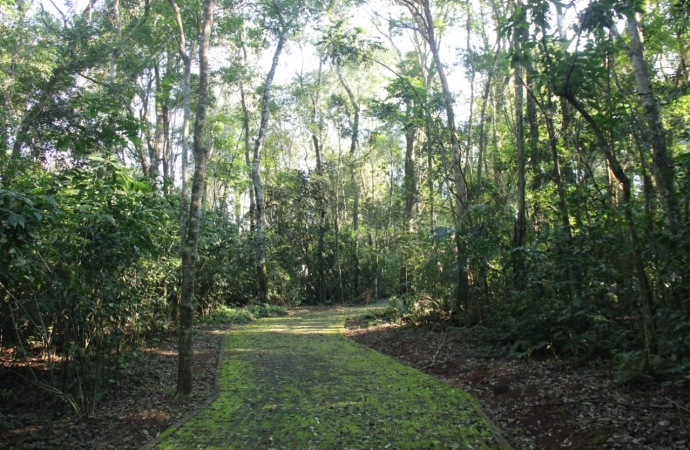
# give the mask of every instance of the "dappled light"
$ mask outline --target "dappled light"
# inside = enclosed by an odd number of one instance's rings
[[[353,311],[331,311],[262,320],[234,329],[227,337],[221,393],[215,401],[180,427],[174,427],[163,433],[158,449],[209,447],[214,448],[330,448],[351,448],[360,444],[372,448],[424,448],[436,444],[454,448],[500,449],[508,447],[497,429],[479,411],[475,400],[463,391],[435,382],[425,375],[342,338],[344,318]]]
[[[596,367],[607,381],[622,386],[652,385],[674,415],[617,433],[615,416],[578,442],[560,433],[546,444],[520,440],[519,448],[686,448],[690,405],[678,392],[690,384],[690,0],[487,0],[251,1],[52,1],[0,0],[0,420],[0,434],[35,428],[36,438],[12,437],[10,448],[41,447],[63,426],[57,450],[72,449],[84,430],[83,448],[135,448],[155,438],[147,420],[160,426],[180,417],[111,421],[128,429],[120,438],[111,425],[102,439],[95,421],[125,398],[133,411],[151,390],[200,405],[195,379],[213,363],[194,346],[236,332],[248,339],[233,351],[237,358],[277,358],[308,346],[343,345],[342,328],[347,319],[376,336],[428,328],[442,334],[427,364],[433,367],[448,334],[470,329],[503,357]],[[18,393],[42,391],[46,398],[22,405]],[[325,371],[324,361],[306,361],[314,370]],[[511,396],[498,381],[496,397]],[[265,353],[264,338],[280,343]],[[535,421],[535,437],[549,432]],[[506,419],[503,428],[520,428]]]

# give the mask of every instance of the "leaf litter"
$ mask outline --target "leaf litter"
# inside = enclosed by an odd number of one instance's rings
[[[371,323],[369,319],[350,319],[346,326],[346,335],[357,342],[392,357],[406,365],[417,368],[446,383],[465,389],[478,399],[483,409],[516,449],[634,449],[646,450],[685,449],[690,448],[690,394],[685,386],[677,386],[662,379],[648,377],[624,384],[616,381],[610,362],[591,362],[586,364],[548,359],[523,360],[506,355],[494,345],[482,339],[476,329],[417,327],[388,323]]]

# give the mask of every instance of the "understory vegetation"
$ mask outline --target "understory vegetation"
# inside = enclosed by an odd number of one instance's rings
[[[279,0],[267,1],[91,2],[84,11],[43,9],[29,1],[0,1],[0,279],[0,346],[36,383],[83,415],[95,410],[100,393],[119,378],[123,360],[148,337],[176,327],[185,309],[182,273],[192,273],[193,312],[201,323],[245,322],[299,305],[341,305],[392,297],[395,305],[380,319],[481,329],[486,337],[516,355],[608,361],[623,381],[654,373],[680,385],[690,379],[690,69],[690,7],[688,2],[607,0],[581,2],[400,0],[374,3]],[[210,27],[211,68],[196,73],[204,60],[202,23]]]

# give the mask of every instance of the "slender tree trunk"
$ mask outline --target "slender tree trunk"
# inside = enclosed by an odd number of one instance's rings
[[[252,151],[251,149],[249,131],[249,113],[246,101],[246,94],[244,90],[244,86],[242,81],[240,81],[240,97],[243,114],[243,131],[245,155],[245,162],[247,167],[251,167],[251,160],[250,155]],[[249,209],[250,231],[255,233],[256,227],[256,209],[255,192],[253,186],[249,191]]]
[[[513,245],[515,250],[513,254],[513,281],[516,289],[520,291],[524,289],[524,248],[526,244],[526,233],[527,229],[525,193],[526,189],[525,174],[525,150],[524,146],[525,140],[523,110],[524,112],[524,99],[523,68],[520,62],[515,62],[514,72],[516,145],[517,149],[517,187],[518,207],[516,221],[514,227]],[[513,47],[518,51],[522,51],[520,43],[525,38],[524,33],[519,36],[516,31],[513,37]],[[520,7],[522,3],[518,1],[515,7]]]
[[[417,129],[413,122],[413,117],[412,107],[409,101],[407,103],[407,112],[405,120],[404,131],[406,147],[404,161],[404,180],[405,202],[405,216],[406,226],[408,233],[414,232],[414,212],[417,201],[417,182],[414,152],[415,137]]]
[[[246,94],[244,88],[244,82],[241,78],[239,81],[241,106],[243,114],[243,131],[245,155],[245,162],[247,167],[251,167],[250,156],[251,152],[250,139],[250,132],[249,123],[250,119],[247,104]],[[250,203],[249,207],[250,231],[254,234],[256,226],[256,209],[255,194],[253,186],[249,191],[249,199]],[[242,48],[243,64],[248,65],[246,48],[243,37],[241,35],[242,43]]]
[[[434,195],[433,168],[433,147],[432,145],[429,118],[427,117],[425,124],[425,131],[426,137],[425,142],[427,161],[427,182],[429,194],[429,229],[431,237],[432,246],[436,244],[436,237],[435,210]]]
[[[465,154],[465,160],[464,173],[469,176],[471,166],[470,165],[470,160],[473,143],[474,100],[475,94],[474,83],[475,85],[476,71],[474,64],[474,58],[471,46],[471,34],[472,6],[471,2],[467,2],[466,39],[466,49],[468,57],[468,68],[470,72],[470,80],[469,84],[470,90],[469,109],[469,113],[467,129],[467,136]]]
[[[479,131],[478,156],[476,178],[476,191],[473,198],[478,198],[482,191],[482,187],[483,164],[485,155],[486,137],[485,133],[486,119],[486,109],[488,102],[492,82],[498,58],[501,51],[499,38],[495,47],[493,63],[488,75],[482,98],[482,105],[480,115]]]
[[[404,215],[406,231],[406,238],[408,241],[412,238],[415,228],[414,220],[415,214],[415,208],[417,201],[417,180],[414,153],[414,147],[417,128],[413,122],[414,112],[413,112],[411,103],[408,99],[406,102],[406,114],[404,126],[405,144],[406,142],[404,161],[404,178],[403,183],[404,187],[405,203]],[[410,260],[412,255],[409,253],[411,246],[407,245],[403,251],[401,274],[401,279],[402,293],[408,293],[414,280],[412,272],[410,270]]]
[[[324,172],[321,146],[319,137],[322,131],[322,127],[318,109],[322,76],[322,64],[323,60],[321,57],[318,71],[316,91],[315,96],[312,100],[312,118],[314,130],[312,133],[312,140],[315,152],[317,181],[318,184],[317,199],[319,210],[319,229],[318,252],[318,303],[323,304],[327,301],[326,259],[326,245],[325,241],[327,217],[325,191]]]
[[[265,207],[262,184],[260,176],[260,161],[264,143],[268,128],[269,110],[273,81],[280,56],[287,38],[287,29],[281,32],[273,58],[271,67],[266,77],[261,102],[261,114],[260,125],[255,143],[252,166],[252,177],[255,195],[256,209],[256,230],[257,248],[256,267],[260,302],[268,303],[268,284],[266,262],[266,239],[265,230],[266,226]]]
[[[356,296],[360,291],[360,284],[361,270],[359,258],[359,213],[360,193],[359,184],[356,179],[356,171],[355,162],[357,145],[358,145],[360,113],[360,108],[352,91],[344,79],[339,67],[337,72],[340,82],[347,94],[354,111],[353,116],[353,122],[350,149],[350,161],[351,184],[354,191],[353,219],[354,243],[354,252],[353,256],[354,272],[354,290]]]
[[[333,220],[334,226],[335,250],[336,270],[337,268],[338,276],[339,298],[341,305],[344,304],[344,293],[342,271],[340,256],[340,249],[339,216],[339,205],[340,199],[339,195],[340,189],[340,178],[341,156],[341,150],[340,143],[338,143],[338,169],[336,170],[335,191],[335,196]],[[340,129],[338,129],[338,133],[340,133]]]
[[[117,53],[117,49],[120,43],[121,35],[120,3],[120,0],[114,0],[112,8],[113,12],[113,24],[116,30],[117,42],[112,51],[109,63],[109,75],[110,83],[114,83],[115,81],[117,69],[116,63]]]
[[[455,190],[454,197],[456,219],[455,224],[455,238],[457,250],[458,274],[458,282],[456,294],[457,309],[461,309],[464,302],[468,314],[467,318],[469,323],[477,323],[480,319],[480,305],[470,297],[469,280],[467,270],[467,257],[462,224],[467,207],[467,194],[466,181],[462,169],[462,157],[456,129],[452,96],[439,52],[435,33],[433,16],[430,7],[429,0],[407,1],[403,0],[417,20],[422,29],[425,38],[431,51],[443,94],[444,103],[451,146],[453,169],[453,178]]]
[[[177,395],[182,396],[190,396],[193,388],[193,341],[195,268],[200,228],[202,197],[204,190],[208,151],[204,144],[204,130],[209,94],[209,64],[208,57],[215,0],[205,0],[199,55],[199,83],[198,100],[194,131],[194,146],[195,168],[192,187],[188,232],[182,252],[182,295],[180,304],[179,349]]]
[[[553,166],[553,177],[557,187],[558,197],[558,206],[561,218],[561,223],[567,243],[567,252],[574,246],[569,210],[566,197],[562,172],[560,165],[557,143],[557,137],[552,115],[553,105],[549,94],[546,107],[538,100],[533,89],[528,86],[528,92],[534,105],[540,109],[546,123]],[[571,282],[571,290],[570,294],[572,299],[580,296],[582,287],[582,272],[580,262],[576,261],[568,267],[568,277]],[[564,145],[568,145],[567,132],[572,120],[572,111],[565,99],[561,96],[562,123],[561,128]],[[544,17],[542,14],[540,24],[542,31],[542,42],[543,48],[547,49]],[[548,64],[552,67],[552,59],[547,51],[546,56]],[[533,133],[537,133],[535,140],[538,145],[538,127]],[[563,36],[560,27],[561,23],[559,19],[559,35]]]
[[[179,222],[180,226],[180,249],[181,255],[183,250],[186,235],[189,203],[188,171],[189,155],[188,145],[189,141],[189,130],[191,111],[191,59],[190,55],[187,51],[186,38],[180,10],[175,0],[168,0],[175,13],[177,28],[178,26],[178,51],[184,67],[183,82],[184,104],[181,145],[181,189],[180,212]],[[193,51],[194,45],[193,42],[190,46],[190,51]]]
[[[162,87],[161,107],[162,133],[161,147],[162,151],[163,182],[164,194],[170,194],[173,184],[173,152],[170,144],[170,108],[169,103],[171,90],[168,83],[164,82]],[[168,54],[168,62],[164,78],[169,77],[173,69],[172,64],[173,60]]]
[[[571,93],[567,91],[560,93],[581,115],[593,129],[599,145],[605,156],[614,175],[622,185],[623,191],[623,208],[631,240],[631,250],[635,266],[640,289],[640,300],[642,307],[646,362],[649,368],[652,355],[657,353],[657,341],[654,320],[654,305],[652,289],[645,272],[645,267],[633,218],[631,200],[631,183],[629,178],[625,173],[622,166],[607,141],[603,132],[596,121],[584,108]]]
[[[632,10],[626,15],[628,33],[630,37],[630,44],[628,48],[628,53],[633,65],[638,95],[649,130],[649,139],[652,149],[652,158],[658,170],[653,172],[658,186],[663,193],[663,200],[668,217],[673,229],[677,231],[680,217],[679,216],[674,184],[675,174],[674,162],[667,148],[666,133],[661,119],[659,102],[654,92],[651,79],[651,74],[645,58],[644,45],[639,22],[639,14]]]

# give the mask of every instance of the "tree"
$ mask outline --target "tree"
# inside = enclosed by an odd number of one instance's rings
[[[458,276],[456,298],[458,310],[465,303],[468,314],[468,321],[473,324],[480,320],[480,307],[470,294],[467,270],[466,244],[463,237],[463,218],[468,208],[467,197],[467,183],[463,172],[461,151],[455,123],[454,101],[440,56],[436,33],[434,18],[432,14],[430,0],[401,0],[402,4],[409,10],[422,36],[426,41],[432,54],[438,78],[441,84],[446,115],[446,124],[451,146],[453,177],[455,191],[453,193],[455,212],[455,236],[457,252]]]
[[[195,274],[195,268],[199,238],[202,203],[209,150],[204,141],[204,128],[209,98],[209,52],[215,0],[204,0],[203,17],[199,48],[199,82],[197,108],[194,127],[193,148],[195,165],[192,186],[189,216],[189,225],[182,253],[182,293],[180,301],[180,309],[179,342],[178,347],[179,355],[177,389],[177,395],[184,396],[191,395],[193,388],[193,341]]]

